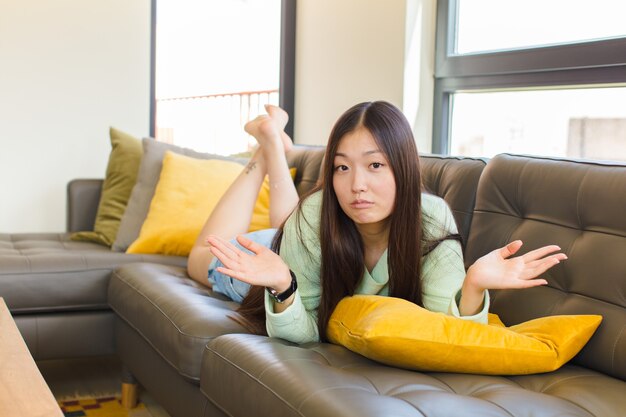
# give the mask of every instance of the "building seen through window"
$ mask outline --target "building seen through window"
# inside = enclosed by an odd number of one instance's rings
[[[618,104],[626,101],[626,87],[618,88],[605,88],[496,92],[458,93],[454,95],[451,134],[451,154],[490,157],[502,152],[582,158],[626,160],[626,107]]]

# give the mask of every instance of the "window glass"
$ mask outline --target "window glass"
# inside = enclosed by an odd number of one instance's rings
[[[456,42],[456,53],[460,54],[575,42],[626,36],[626,26],[623,21],[626,14],[626,1],[619,0],[458,0]]]
[[[155,119],[156,124],[155,135],[158,140],[202,151],[226,155],[248,151],[255,141],[243,131],[243,124],[265,111],[263,105],[267,103],[278,105],[279,99],[280,31],[281,0],[156,0],[156,52],[155,85],[156,106]]]
[[[452,95],[450,154],[457,155],[490,157],[503,152],[580,158],[603,159],[626,161],[626,105],[626,87],[613,88],[601,88],[459,93]]]

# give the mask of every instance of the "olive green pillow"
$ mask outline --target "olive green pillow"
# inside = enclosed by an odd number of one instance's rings
[[[111,247],[114,242],[133,187],[135,185],[143,151],[140,140],[128,134],[110,127],[110,137],[112,149],[110,154],[105,178],[103,183],[101,197],[97,212],[93,231],[81,231],[71,235],[71,240],[90,241]]]

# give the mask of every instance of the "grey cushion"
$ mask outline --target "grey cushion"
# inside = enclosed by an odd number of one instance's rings
[[[69,234],[0,234],[0,294],[14,314],[45,312],[108,309],[107,298],[107,286],[112,270],[123,264],[142,261],[185,265],[187,258],[156,255],[133,255],[111,252],[109,248],[91,242],[78,242],[69,240]]]
[[[148,213],[151,201],[161,173],[163,157],[167,151],[199,159],[212,159],[229,160],[243,163],[245,159],[225,157],[213,154],[197,152],[193,150],[157,141],[152,138],[144,138],[142,142],[143,152],[136,183],[131,193],[126,209],[122,218],[116,239],[112,246],[112,250],[124,252],[137,238]]]

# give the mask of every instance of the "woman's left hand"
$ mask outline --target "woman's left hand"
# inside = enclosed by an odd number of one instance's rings
[[[563,253],[553,253],[562,249],[555,245],[545,246],[527,253],[521,256],[511,258],[522,246],[522,241],[516,240],[501,248],[495,250],[477,260],[468,270],[466,278],[466,284],[471,286],[476,291],[481,292],[487,289],[513,289],[528,288],[547,284],[547,280],[535,278],[568,257]]]

